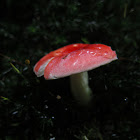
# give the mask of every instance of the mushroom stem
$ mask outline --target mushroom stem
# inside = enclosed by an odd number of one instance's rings
[[[80,105],[88,105],[90,102],[92,98],[92,92],[88,84],[88,72],[86,71],[87,72],[83,72],[76,74],[71,75],[70,78],[71,90],[74,97],[78,102]]]

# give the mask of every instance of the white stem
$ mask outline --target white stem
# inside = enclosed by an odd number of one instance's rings
[[[71,90],[74,97],[78,102],[80,105],[88,105],[90,102],[92,98],[92,92],[88,84],[88,74],[87,72],[83,72],[81,73],[75,74],[70,76],[70,78]]]

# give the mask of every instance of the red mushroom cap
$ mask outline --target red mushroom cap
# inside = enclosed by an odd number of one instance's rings
[[[90,70],[96,68],[100,66],[111,62],[112,61],[117,59],[117,55],[116,55],[115,51],[112,51],[111,47],[101,44],[71,44],[56,50],[46,55],[38,61],[34,68],[34,71],[38,77],[43,75],[44,74],[45,79],[55,79],[67,76],[78,73]]]

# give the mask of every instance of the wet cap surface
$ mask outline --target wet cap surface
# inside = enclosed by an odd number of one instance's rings
[[[44,74],[45,79],[55,79],[67,76],[78,73],[90,70],[96,68],[100,66],[111,62],[112,61],[117,59],[117,57],[115,51],[112,51],[111,47],[101,44],[72,44],[61,48],[52,52],[51,52],[38,61],[34,68],[34,71],[38,77],[43,75]]]

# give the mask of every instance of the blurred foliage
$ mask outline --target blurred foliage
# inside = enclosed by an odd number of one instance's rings
[[[140,8],[140,0],[119,0],[115,1],[109,0],[77,0],[73,1],[69,0],[23,0],[25,1],[12,0],[0,1],[0,60],[1,64],[0,75],[0,140],[16,140],[20,139],[43,140],[82,140],[122,140],[126,139],[131,140],[136,140],[140,139],[140,46]],[[37,78],[33,72],[33,67],[38,60],[47,53],[68,44],[81,42],[86,43],[102,43],[111,46],[117,53],[119,60],[112,63],[89,72],[90,80],[90,86],[94,92],[95,96],[92,107],[90,109],[78,107],[70,93],[68,77],[61,79],[50,81],[46,81],[43,77]]]

